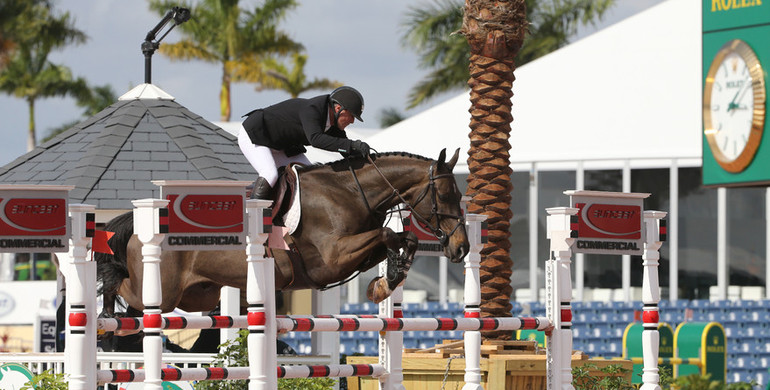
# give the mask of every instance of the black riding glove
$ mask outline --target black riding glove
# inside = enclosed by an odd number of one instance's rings
[[[353,151],[354,152],[358,152],[362,157],[366,158],[370,153],[370,148],[368,144],[360,140],[357,140],[352,142],[351,147],[351,155]]]

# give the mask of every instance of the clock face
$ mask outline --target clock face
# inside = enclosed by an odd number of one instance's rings
[[[749,165],[755,154],[760,142],[764,126],[765,108],[765,90],[763,70],[756,55],[746,43],[740,40],[732,40],[722,47],[715,57],[707,74],[704,89],[704,131],[711,150],[717,162],[727,171],[736,173],[742,171]]]

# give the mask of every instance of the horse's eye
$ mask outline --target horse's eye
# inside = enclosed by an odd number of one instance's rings
[[[439,200],[443,202],[445,202],[449,200],[449,195],[445,193],[442,193],[438,195]]]

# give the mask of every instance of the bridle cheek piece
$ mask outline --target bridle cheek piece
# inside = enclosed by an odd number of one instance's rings
[[[435,181],[440,178],[454,177],[453,173],[434,175],[435,163],[430,165],[429,174],[429,182],[427,187],[416,199],[414,205],[407,204],[412,212],[422,224],[430,230],[438,239],[440,244],[444,247],[448,246],[449,239],[457,230],[460,226],[464,226],[465,222],[463,215],[455,215],[438,212],[438,196]],[[431,194],[431,214],[429,219],[427,219],[417,212],[415,208],[419,203],[427,197],[429,191]],[[457,223],[448,234],[440,227],[441,217],[446,218],[456,219]],[[436,222],[435,226],[430,223],[434,218]]]

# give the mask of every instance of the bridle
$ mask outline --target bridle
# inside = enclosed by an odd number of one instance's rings
[[[378,211],[380,207],[389,202],[393,197],[397,197],[416,218],[422,224],[433,234],[438,238],[440,244],[445,248],[448,244],[449,238],[462,226],[465,224],[464,216],[438,212],[438,196],[436,186],[436,179],[455,177],[452,173],[436,174],[437,162],[435,161],[431,163],[428,174],[429,182],[423,191],[418,195],[413,204],[408,203],[395,187],[391,183],[371,158],[371,156],[367,156],[368,160],[383,179],[392,190],[392,194],[382,201],[373,209],[369,205],[364,192],[356,177],[356,182],[358,185],[367,207],[371,213],[385,214]],[[427,219],[414,208],[425,199],[429,198],[431,202],[431,214]],[[440,223],[443,218],[457,219],[457,222],[448,234],[440,227]],[[430,223],[431,220],[435,220],[435,225]]]
[[[425,189],[419,195],[413,205],[406,201],[396,188],[392,185],[388,179],[371,158],[371,156],[367,156],[368,160],[383,179],[392,190],[391,195],[387,197],[376,206],[371,208],[361,185],[350,161],[348,156],[345,156],[350,170],[361,195],[364,203],[369,213],[374,215],[378,214],[383,216],[387,213],[379,211],[381,207],[389,202],[393,197],[397,197],[416,218],[422,224],[433,234],[439,239],[439,243],[445,248],[448,244],[449,238],[462,226],[466,223],[463,215],[455,215],[438,212],[438,204],[437,200],[438,196],[435,183],[436,179],[453,177],[452,173],[434,175],[437,164],[436,160],[432,163],[429,169],[429,182]],[[415,207],[427,197],[430,192],[431,196],[431,214],[429,219],[427,219],[414,209]],[[441,217],[456,219],[457,223],[447,235],[440,227]],[[362,272],[359,270],[343,281],[319,288],[322,291],[345,284],[356,277]],[[430,219],[435,219],[436,223],[435,226],[430,223]]]

